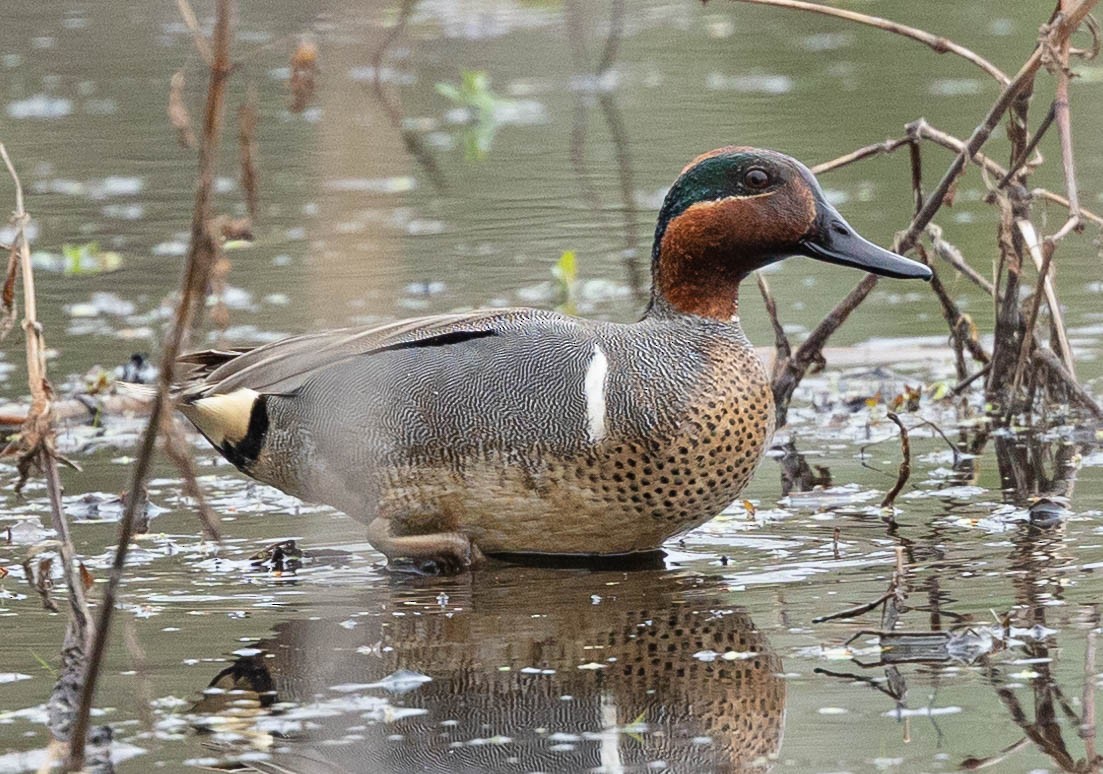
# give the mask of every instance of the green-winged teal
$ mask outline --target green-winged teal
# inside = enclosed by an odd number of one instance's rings
[[[713,517],[736,498],[750,478],[773,434],[774,409],[769,379],[738,321],[738,285],[750,272],[791,255],[802,255],[900,278],[930,278],[927,267],[873,245],[858,235],[826,200],[812,173],[798,161],[773,151],[728,146],[699,156],[677,177],[659,213],[652,255],[652,299],[641,320],[629,324],[582,319],[534,309],[499,309],[416,318],[379,326],[300,335],[246,351],[208,351],[184,358],[195,367],[180,395],[182,411],[223,455],[248,475],[305,499],[329,504],[368,524],[368,540],[387,557],[454,572],[487,553],[617,555],[651,550]]]

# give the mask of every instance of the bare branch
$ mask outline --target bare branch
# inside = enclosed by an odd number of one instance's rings
[[[891,153],[901,146],[908,144],[912,141],[910,137],[904,137],[885,140],[880,143],[874,143],[863,147],[835,159],[812,166],[811,171],[817,175],[847,166],[851,164],[869,157]]]
[[[813,12],[867,25],[911,39],[926,45],[938,53],[952,53],[970,62],[983,70],[1005,87],[1010,81],[1009,77],[993,64],[971,50],[944,37],[934,35],[926,31],[879,17],[833,7],[795,0],[734,0],[740,2]]]

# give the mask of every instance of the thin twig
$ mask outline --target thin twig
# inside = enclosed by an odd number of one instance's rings
[[[12,219],[16,232],[14,250],[18,252],[24,299],[23,329],[25,334],[28,380],[32,401],[19,441],[15,444],[20,450],[20,481],[16,488],[21,487],[31,463],[44,472],[53,526],[59,538],[59,553],[66,585],[69,613],[62,653],[62,670],[52,692],[49,728],[55,740],[63,743],[71,726],[75,710],[75,694],[70,690],[75,672],[83,669],[94,633],[84,585],[82,581],[62,500],[62,487],[58,470],[60,455],[56,453],[52,410],[53,390],[48,379],[43,332],[38,320],[33,268],[26,226],[30,219],[25,209],[21,182],[4,145],[0,142],[0,155],[15,185],[16,207]],[[48,592],[48,567],[40,564],[36,588],[41,586],[44,604],[52,605]],[[30,573],[29,563],[24,567]]]
[[[930,420],[922,419],[917,426],[927,426],[936,432],[945,442],[950,447],[953,457],[953,465],[957,465],[960,461],[961,455],[961,451],[958,447],[937,424]]]
[[[1052,103],[1048,111],[1023,151],[997,183],[995,188],[1004,188],[1025,164],[1052,123],[1055,115],[1055,109]]]
[[[898,477],[892,489],[887,493],[880,506],[883,509],[892,509],[896,498],[907,482],[910,477],[911,469],[910,441],[908,431],[896,413],[888,412],[887,417],[899,428],[902,458],[898,471]]]
[[[924,139],[931,141],[957,153],[962,153],[966,145],[965,141],[937,129],[922,119],[915,123],[917,133]],[[1007,174],[1007,170],[995,161],[979,153],[974,153],[971,160],[983,169],[996,176],[1001,178]],[[1033,196],[1045,199],[1066,208],[1071,207],[1068,199],[1059,194],[1044,188],[1035,188],[1030,191]],[[1081,209],[1081,217],[1103,227],[1103,217],[1093,212]]]
[[[943,37],[934,35],[929,32],[882,18],[843,9],[794,0],[734,0],[741,2],[814,12],[855,22],[903,36],[924,44],[938,53],[952,53],[963,58],[982,69],[1005,87],[1010,81],[1009,77],[995,65],[969,49]]]
[[[40,424],[35,430],[42,435],[36,461],[46,473],[47,487],[54,527],[60,540],[59,552],[63,561],[72,614],[87,620],[88,610],[83,587],[79,579],[70,532],[61,502],[61,486],[57,468],[58,459],[53,444],[52,409],[53,392],[47,377],[42,329],[37,319],[37,306],[30,247],[24,227],[30,220],[25,210],[22,185],[4,144],[0,142],[0,155],[14,183],[16,192],[16,209],[12,217],[16,227],[15,249],[19,252],[24,301],[24,316],[23,327],[26,334],[26,346],[29,387],[32,395],[32,406],[23,427]]]
[[[991,369],[991,364],[989,363],[975,373],[963,380],[952,389],[950,393],[956,397],[960,395],[975,381],[980,378],[987,376]]]
[[[175,417],[163,413],[161,430],[166,455],[171,459],[181,473],[184,493],[194,501],[196,510],[206,537],[215,541],[221,541],[218,516],[211,507],[202,489],[197,482],[197,472],[184,435]]]
[[[927,226],[925,232],[931,242],[931,246],[937,256],[946,261],[956,270],[962,274],[987,293],[990,297],[997,298],[997,290],[992,283],[967,264],[959,249],[944,238],[942,229],[939,225],[932,223]]]
[[[885,602],[894,595],[894,591],[890,590],[871,602],[864,603],[838,612],[818,617],[812,619],[812,623],[822,623],[827,621],[857,617],[874,609]]]
[[[213,38],[213,53],[199,156],[199,175],[192,221],[191,238],[181,295],[162,355],[157,390],[133,471],[129,492],[141,492],[147,477],[163,413],[170,402],[169,395],[175,372],[176,360],[204,295],[211,264],[216,253],[214,235],[210,233],[211,200],[217,152],[222,125],[225,84],[231,72],[230,49],[231,0],[218,0]],[[120,583],[142,498],[133,495],[127,501],[120,526],[117,549],[100,610],[100,617],[86,673],[78,714],[75,720],[67,769],[78,772],[83,765],[88,722]]]
[[[777,305],[765,277],[761,271],[756,271],[755,275],[758,287],[766,308],[774,332],[777,363],[782,363],[791,356],[791,346],[789,340],[779,319]]]
[[[202,32],[197,17],[188,0],[177,0],[177,5],[182,18],[192,34],[195,46],[201,57],[209,68],[213,65],[213,55],[208,41]]]
[[[1053,245],[1047,243],[1043,248],[1043,257],[1035,290],[1032,297],[1023,336],[1012,382],[1012,394],[1017,393],[1024,377],[1035,342],[1034,335],[1035,325],[1040,308],[1043,294],[1042,289],[1043,283],[1047,276],[1055,249]]]
[[[979,342],[975,342],[972,321],[962,313],[945,288],[937,271],[932,265],[922,243],[916,245],[916,252],[932,271],[930,282],[932,290],[939,301],[950,332],[950,342],[954,351],[956,371],[959,381],[967,377],[967,369],[964,354],[968,342],[973,341],[973,346],[980,347]],[[987,356],[981,348],[981,354]]]
[[[811,170],[814,174],[818,175],[844,167],[861,160],[878,155],[888,154],[893,152],[900,147],[912,143],[912,138],[906,136],[899,138],[888,139],[879,143],[870,144],[835,159],[812,166]]]

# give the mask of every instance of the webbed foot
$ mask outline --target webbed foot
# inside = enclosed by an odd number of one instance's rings
[[[447,532],[417,535],[393,535],[390,520],[378,517],[368,525],[368,541],[388,558],[388,568],[397,572],[407,572],[420,575],[454,575],[464,572],[481,563],[485,559],[482,553],[465,534],[457,532]]]

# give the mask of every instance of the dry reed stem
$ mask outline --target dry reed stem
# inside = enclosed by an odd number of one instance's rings
[[[30,248],[25,228],[30,219],[25,209],[22,185],[5,146],[0,142],[0,155],[15,185],[16,206],[12,219],[16,234],[12,252],[18,254],[18,270],[22,276],[24,315],[22,326],[25,333],[28,380],[32,401],[18,441],[10,445],[6,451],[17,450],[20,455],[20,479],[17,490],[23,486],[32,464],[44,472],[53,526],[59,538],[58,553],[63,565],[69,611],[62,653],[62,667],[51,693],[48,728],[54,741],[63,743],[75,711],[75,695],[72,689],[78,673],[84,669],[94,633],[84,585],[76,559],[68,523],[64,512],[58,464],[62,458],[56,452],[52,413],[53,389],[48,379],[43,332],[37,318],[37,304]],[[42,593],[43,601],[48,607],[53,604],[49,594],[48,567],[40,563],[38,580],[33,586]],[[13,284],[16,271],[9,271],[9,279]],[[33,576],[27,563],[28,580]]]
[[[1046,239],[1044,243],[1040,243],[1033,225],[1028,219],[1018,219],[1015,226],[1019,231],[1038,272],[1037,285],[1035,292],[1036,298],[1044,295],[1056,333],[1057,350],[1067,370],[1075,379],[1076,373],[1070,343],[1067,337],[1067,330],[1050,271],[1052,264],[1052,255],[1057,242],[1053,238]],[[1037,308],[1029,319],[1029,327],[1024,341],[1033,337],[1033,324],[1037,317]],[[1016,374],[1015,383],[1019,382]]]
[[[1009,77],[995,65],[969,49],[941,36],[934,35],[929,32],[882,18],[853,11],[796,0],[734,0],[738,2],[771,6],[818,13],[873,27],[911,39],[926,45],[938,53],[952,53],[968,61],[982,69],[1002,85],[1006,86],[1010,81]]]
[[[1055,98],[1053,103],[1054,119],[1058,129],[1061,151],[1062,167],[1065,178],[1067,195],[1069,202],[1069,229],[1079,226],[1079,213],[1080,209],[1073,154],[1070,118],[1069,89],[1070,73],[1069,69],[1070,35],[1064,35],[1052,49],[1057,56],[1057,60],[1054,64],[1056,71],[1056,81]],[[1072,0],[1058,0],[1061,15],[1068,16],[1072,10]]]
[[[74,558],[71,536],[61,501],[61,488],[57,465],[60,458],[54,447],[54,432],[52,424],[52,406],[53,392],[47,376],[42,329],[37,320],[37,309],[33,271],[29,243],[24,229],[29,219],[24,207],[23,192],[20,180],[4,145],[0,142],[0,155],[15,184],[17,206],[12,218],[16,228],[15,248],[19,253],[25,312],[22,326],[26,334],[26,349],[29,387],[32,395],[32,404],[23,426],[25,432],[31,428],[31,439],[23,438],[21,442],[31,444],[39,466],[45,471],[53,524],[60,541],[59,553],[65,566],[65,575],[73,614],[84,619],[88,618],[88,607]]]
[[[831,160],[812,166],[811,171],[817,176],[826,172],[833,171],[864,159],[893,152],[900,147],[912,142],[912,137],[906,136],[905,137],[889,139],[879,143],[873,143]]]
[[[996,185],[996,188],[1004,188],[1027,162],[1028,158],[1035,150],[1037,146],[1051,125],[1055,114],[1054,106],[1052,103],[1049,110],[1025,147]]]
[[[833,620],[846,619],[860,616],[884,603],[894,596],[894,589],[886,592],[879,597],[869,602],[854,606],[838,612],[817,617],[812,619],[812,623],[821,623]]]
[[[949,328],[951,345],[954,352],[957,377],[960,383],[969,376],[964,354],[967,348],[973,357],[981,363],[988,363],[988,356],[976,336],[976,331],[971,319],[961,311],[945,288],[937,271],[932,265],[922,244],[917,244],[916,249],[919,256],[932,270],[931,287],[941,305],[944,318]]]
[[[167,336],[161,361],[157,389],[139,450],[129,489],[131,493],[141,492],[146,480],[165,408],[170,404],[170,390],[174,379],[176,360],[204,295],[211,264],[216,254],[216,237],[210,233],[211,201],[217,151],[221,133],[226,82],[231,72],[230,49],[231,0],[218,0],[213,39],[209,84],[199,154],[199,169],[189,248],[179,301],[173,323]],[[121,521],[115,557],[110,571],[82,690],[79,711],[74,723],[70,752],[66,765],[67,771],[79,771],[83,765],[89,718],[129,546],[134,533],[136,517],[142,498],[129,497]]]

